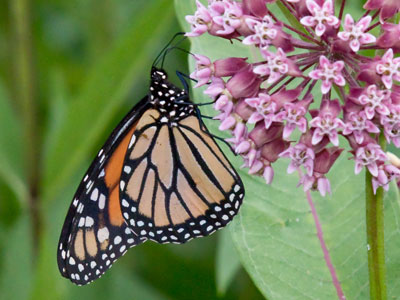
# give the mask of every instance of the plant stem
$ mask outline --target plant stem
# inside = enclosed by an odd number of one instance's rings
[[[35,76],[33,64],[32,41],[32,26],[30,13],[31,11],[30,0],[11,0],[9,1],[13,32],[13,61],[15,77],[14,84],[14,91],[15,97],[21,116],[21,122],[23,130],[24,139],[26,174],[26,178],[29,188],[28,198],[30,218],[31,217],[33,240],[38,242],[40,230],[40,223],[38,201],[39,163],[38,135],[37,116],[37,106],[35,94]],[[33,244],[34,250],[37,249],[37,244]]]
[[[367,170],[366,175],[366,216],[367,238],[368,260],[369,279],[370,291],[370,299],[377,300],[387,300],[386,287],[386,272],[384,246],[384,205],[383,201],[384,195],[383,187],[378,187],[376,194],[374,194],[372,184],[372,176]],[[380,140],[381,149],[385,149],[385,142],[381,135]]]

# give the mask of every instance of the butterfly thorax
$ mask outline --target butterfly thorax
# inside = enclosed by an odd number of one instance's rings
[[[167,123],[171,126],[176,126],[177,122],[194,112],[194,105],[188,104],[190,100],[185,90],[179,88],[168,81],[166,72],[160,69],[152,68],[149,100],[151,104],[160,114],[158,121],[162,123]]]

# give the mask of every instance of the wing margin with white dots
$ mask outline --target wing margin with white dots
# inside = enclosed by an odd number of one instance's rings
[[[110,210],[110,195],[112,191],[105,181],[106,177],[106,169],[111,159],[124,139],[131,139],[127,135],[132,134],[135,125],[148,107],[148,97],[146,96],[129,112],[113,131],[99,152],[81,181],[67,214],[61,233],[57,251],[57,260],[60,273],[74,283],[80,285],[86,284],[101,276],[109,268],[116,259],[125,253],[126,249],[143,242],[124,222],[115,222],[118,218],[118,209]],[[114,225],[109,221],[114,219]],[[122,213],[119,219],[123,220]]]

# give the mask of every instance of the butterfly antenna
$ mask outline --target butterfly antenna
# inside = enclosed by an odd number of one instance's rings
[[[152,65],[152,67],[153,67],[157,64],[159,60],[163,55],[164,53],[173,42],[178,36],[181,36],[185,34],[185,32],[179,32],[175,34],[171,39],[163,48],[157,56],[154,61]]]
[[[178,47],[181,43],[185,41],[187,38],[185,35],[183,38],[174,45],[169,47],[169,48],[165,50],[162,57],[161,68],[163,68],[164,62],[167,55],[167,54],[173,50],[179,50],[190,55],[194,55],[192,53],[182,48]]]

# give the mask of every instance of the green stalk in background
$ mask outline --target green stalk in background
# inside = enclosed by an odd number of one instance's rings
[[[39,148],[37,118],[38,111],[35,93],[35,73],[34,69],[33,56],[31,11],[31,4],[29,0],[12,0],[9,2],[10,8],[10,12],[13,30],[13,56],[12,56],[14,71],[14,97],[17,103],[24,135],[25,147],[25,156],[26,178],[29,191],[27,197],[32,225],[32,235],[38,237],[33,240],[38,242],[40,233],[39,201],[38,194],[39,168]],[[37,249],[37,245],[34,245],[34,249]]]

